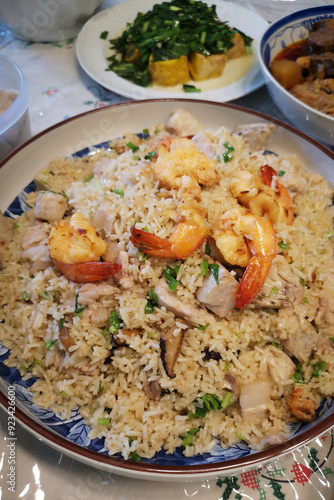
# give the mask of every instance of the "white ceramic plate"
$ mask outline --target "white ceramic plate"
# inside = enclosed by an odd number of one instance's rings
[[[194,99],[194,94],[188,94],[184,92],[181,85],[173,87],[142,87],[120,77],[112,71],[106,71],[108,64],[107,58],[110,44],[108,40],[100,40],[101,32],[108,31],[108,39],[114,38],[120,35],[128,22],[132,23],[138,12],[147,12],[156,4],[161,3],[165,0],[131,0],[102,11],[97,14],[86,23],[79,34],[76,43],[76,54],[80,64],[87,74],[102,86],[123,96],[135,99],[167,98],[165,97]],[[228,62],[222,77],[204,82],[195,82],[194,85],[202,90],[197,96],[202,100],[209,100],[219,102],[226,102],[243,96],[259,88],[264,82],[256,54],[257,45],[261,35],[269,25],[260,15],[241,7],[219,0],[214,2],[207,1],[208,6],[215,4],[218,17],[222,20],[228,22],[229,26],[235,27],[254,39],[252,46],[253,53],[252,58],[245,64],[250,64],[247,72],[236,81],[228,84],[228,74],[236,67],[240,66],[237,59]]]
[[[158,123],[165,123],[172,112],[179,108],[187,109],[208,129],[215,130],[224,125],[232,130],[239,124],[270,121],[278,125],[268,146],[270,150],[279,154],[297,154],[305,169],[315,170],[326,177],[334,185],[333,153],[293,128],[254,112],[250,112],[232,105],[194,100],[170,100],[166,99],[125,103],[88,112],[60,123],[35,136],[0,163],[0,208],[4,213],[16,197],[19,207],[25,209],[25,199],[22,192],[31,182],[35,173],[46,165],[53,158],[81,151],[81,156],[85,149],[121,136],[130,131],[139,133]],[[18,371],[3,364],[9,352],[0,344],[0,404],[6,408],[8,404],[8,386],[14,385],[16,397],[16,418],[27,430],[59,451],[87,464],[106,471],[141,479],[168,481],[178,481],[204,479],[233,474],[256,468],[274,458],[285,455],[304,445],[334,426],[334,398],[327,400],[320,408],[316,419],[310,423],[296,423],[291,430],[291,438],[282,444],[259,452],[250,450],[246,444],[238,444],[229,448],[216,450],[214,455],[208,454],[187,458],[179,451],[170,456],[159,452],[155,457],[138,462],[108,456],[100,440],[89,440],[88,435],[89,429],[75,412],[70,419],[64,421],[52,412],[39,407],[32,402],[29,392],[29,381],[23,380]]]

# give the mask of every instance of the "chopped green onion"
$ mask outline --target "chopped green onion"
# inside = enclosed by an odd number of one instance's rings
[[[20,227],[20,224],[16,223],[15,222],[14,227],[15,229]]]
[[[116,194],[120,195],[122,198],[124,195],[124,191],[122,190],[116,189],[111,190]]]
[[[98,425],[103,426],[105,426],[109,424],[110,423],[110,419],[108,418],[102,418],[104,417],[98,419]]]
[[[40,297],[41,297],[46,300],[53,300],[53,298],[54,298],[52,294],[47,291],[40,291],[39,293]]]
[[[138,150],[139,150],[139,146],[135,145],[134,145],[131,141],[127,143],[126,146],[128,147],[134,152]]]
[[[146,261],[147,257],[148,259],[148,254],[144,252],[140,251],[138,251],[138,257],[139,261],[143,262]]]
[[[119,317],[115,311],[112,311],[109,318],[109,331],[111,334],[115,334],[121,328],[122,322],[121,318]]]
[[[289,245],[281,241],[278,244],[279,247],[285,250],[289,250],[290,246],[289,248]]]
[[[146,127],[144,130],[143,128],[143,134],[147,135],[148,133],[149,135],[149,131]]]
[[[221,161],[222,161],[223,158],[224,163],[231,161],[233,158],[232,152],[236,151],[235,150],[233,146],[227,141],[223,144],[225,146],[226,150],[222,155],[218,155],[218,160]]]
[[[189,93],[200,93],[201,91],[202,90],[192,85],[187,84],[183,84],[183,88],[184,92]]]
[[[305,383],[304,382],[304,372],[301,366],[300,365],[296,365],[296,370],[294,374],[291,377],[294,383],[301,384]]]
[[[103,394],[102,393],[104,389],[104,387],[101,380],[99,382],[99,386],[98,390],[99,394]]]
[[[54,345],[56,341],[52,339],[50,340],[46,343],[46,349],[49,351],[53,345]]]
[[[310,288],[306,282],[304,278],[300,278],[300,283],[301,283],[303,287],[305,287],[309,289]]]
[[[275,285],[271,290],[269,296],[272,295],[277,295],[278,291],[278,289]]]
[[[100,39],[105,40],[107,39],[108,35],[108,31],[103,31],[102,33],[101,31],[100,38]]]
[[[217,284],[218,286],[219,284],[219,268],[218,264],[210,264],[210,270]]]
[[[194,436],[199,430],[199,428],[193,428],[187,432],[187,435],[183,438],[182,442],[182,446],[185,448],[187,446],[191,446],[193,443]]]
[[[320,373],[320,371],[324,371],[326,366],[326,362],[324,361],[317,361],[313,366],[313,370],[311,374],[311,377],[319,377]]]
[[[61,391],[60,394],[62,397],[67,398],[68,396],[68,395],[65,391]]]
[[[283,176],[286,172],[284,170],[280,170],[277,175],[279,176]]]
[[[226,408],[232,404],[231,399],[231,392],[227,391],[224,397],[222,402],[221,403],[221,407],[225,409]]]
[[[237,433],[236,432],[236,437],[241,440],[247,443],[247,439],[241,435]]]
[[[94,176],[92,173],[91,175],[90,175],[83,180],[84,183],[86,183],[90,181]]]
[[[65,316],[63,316],[59,321],[59,330],[64,326],[65,320]]]
[[[155,290],[155,287],[152,287],[151,290],[151,294],[148,294],[146,295],[147,303],[145,307],[145,314],[152,314],[154,311],[154,307],[157,306],[158,306],[158,297],[154,290]]]
[[[211,254],[211,249],[208,243],[206,243],[205,246],[205,253],[210,256]]]
[[[77,317],[82,318],[82,313],[86,308],[86,306],[80,307],[78,303],[78,301],[79,293],[77,293],[75,297],[75,306],[74,310],[75,316],[79,316]]]
[[[205,261],[200,264],[201,271],[199,275],[200,276],[206,276],[208,272],[209,265],[208,263],[208,259],[205,260]]]
[[[334,343],[334,337],[328,337],[330,341]]]
[[[156,152],[156,148],[152,151],[147,153],[147,155],[145,155],[144,159],[148,160],[152,160],[153,156],[155,156]]]
[[[28,293],[24,292],[21,294],[21,299],[25,301],[29,301],[30,298],[29,297]]]
[[[304,303],[309,304],[309,302],[306,296],[305,298],[304,296],[303,301]]]
[[[272,342],[272,345],[278,349],[281,350],[283,350],[283,345],[279,343],[276,342]]]
[[[205,324],[207,325],[201,325],[197,326],[197,329],[202,330],[206,330],[208,328],[209,324]]]
[[[134,451],[132,452],[131,452],[129,456],[131,460],[138,462],[142,459],[141,458],[138,454],[138,453]]]

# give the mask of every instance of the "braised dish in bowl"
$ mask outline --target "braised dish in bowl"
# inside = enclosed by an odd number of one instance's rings
[[[323,6],[303,10],[292,14],[280,19],[272,24],[263,35],[258,50],[261,68],[269,91],[276,105],[287,118],[296,126],[317,139],[330,145],[334,144],[334,12],[333,6]]]
[[[1,332],[1,387],[15,384],[20,420],[50,443],[84,461],[115,472],[151,479],[181,479],[228,473],[253,466],[305,443],[333,425],[334,360],[333,225],[331,153],[291,130],[262,116],[231,107],[195,101],[178,100],[127,103],[76,117],[38,136],[4,162],[1,174],[7,180],[1,190],[2,209]],[[30,172],[21,155],[35,167]],[[101,143],[95,144],[98,129]]]

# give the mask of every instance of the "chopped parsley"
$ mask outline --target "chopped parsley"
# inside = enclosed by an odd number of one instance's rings
[[[218,264],[210,264],[210,266],[209,267],[211,272],[214,277],[214,278],[216,282],[218,286],[219,284],[219,268]]]
[[[152,314],[154,311],[154,307],[157,306],[158,306],[158,297],[154,290],[155,290],[155,287],[152,287],[151,290],[150,295],[148,292],[146,296],[147,302],[147,303],[145,307],[145,314]]]
[[[209,267],[208,260],[207,258],[205,261],[200,264],[201,271],[199,275],[200,276],[206,276],[208,272]]]
[[[170,290],[175,291],[179,283],[180,282],[176,279],[179,269],[180,269],[180,265],[178,265],[174,268],[172,268],[168,266],[167,267],[164,273],[166,279]]]

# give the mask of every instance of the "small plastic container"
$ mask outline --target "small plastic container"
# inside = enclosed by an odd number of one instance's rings
[[[0,56],[0,90],[13,91],[17,93],[17,97],[9,107],[4,112],[0,114],[0,161],[11,152],[11,151],[31,137],[31,133],[28,107],[30,102],[31,92],[26,80],[22,72],[14,62],[4,56]]]

